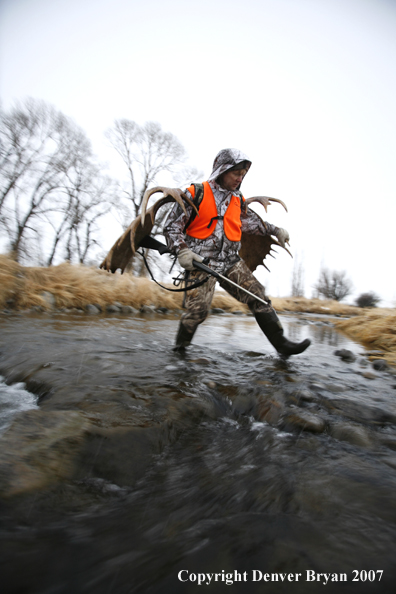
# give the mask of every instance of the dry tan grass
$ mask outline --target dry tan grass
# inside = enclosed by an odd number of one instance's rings
[[[166,307],[170,309],[177,309],[181,307],[183,298],[182,293],[171,293],[161,288],[150,280],[129,275],[111,274],[98,269],[64,263],[60,265],[47,268],[41,267],[23,267],[7,256],[0,255],[0,309],[10,305],[15,309],[23,310],[34,306],[49,307],[42,294],[47,291],[54,296],[57,307],[77,307],[84,308],[87,304],[94,303],[104,306],[115,302],[139,308],[143,305],[150,305]],[[340,304],[336,302],[298,298],[273,298],[273,304],[276,310],[281,312],[292,311],[352,315],[357,313],[357,308]],[[212,306],[229,311],[241,310],[248,313],[248,308],[231,297],[223,291],[216,291]]]
[[[144,305],[162,306],[171,309],[180,308],[182,304],[183,294],[167,292],[148,279],[134,277],[129,275],[111,274],[98,269],[64,263],[60,265],[47,268],[39,267],[24,267],[18,264],[8,256],[0,255],[0,308],[5,308],[7,304],[16,309],[22,310],[37,306],[48,308],[48,302],[42,297],[42,292],[49,292],[54,296],[57,307],[83,307],[92,302],[103,306],[116,302],[138,308]],[[271,301],[278,312],[294,311],[324,314],[355,315],[361,311],[355,307],[341,304],[334,301],[325,301],[317,299],[293,298],[275,298]],[[212,306],[229,311],[241,310],[247,312],[247,307],[235,300],[223,291],[216,291]]]
[[[18,310],[23,310],[38,306],[48,310],[50,306],[42,294],[46,291],[54,296],[57,308],[70,308],[74,307],[83,308],[89,304],[98,304],[103,307],[116,302],[126,305],[130,305],[138,309],[144,305],[153,305],[157,307],[166,307],[170,309],[178,309],[182,307],[183,293],[171,293],[163,289],[147,278],[138,278],[130,275],[112,274],[99,269],[65,263],[60,265],[47,268],[35,267],[24,267],[18,264],[8,256],[0,255],[0,308],[11,307]],[[218,307],[229,311],[240,310],[248,311],[241,304],[226,294],[216,293],[213,302],[213,307]]]
[[[360,310],[354,306],[340,303],[336,301],[316,299],[309,299],[302,297],[286,297],[284,298],[273,298],[272,303],[275,309],[279,312],[300,312],[330,315],[353,316],[358,314],[361,310]]]
[[[364,310],[362,314],[350,319],[336,321],[336,327],[365,345],[384,352],[384,358],[393,365],[396,365],[396,313],[395,309],[384,309]],[[379,355],[374,355],[370,358],[379,358]]]
[[[83,307],[92,302],[104,306],[118,301],[122,304],[138,307],[147,304],[161,305],[171,308],[177,307],[181,299],[163,290],[147,279],[138,279],[129,275],[111,274],[98,269],[66,264],[47,268],[29,267],[23,267],[17,264],[8,257],[0,255],[0,307],[5,308],[8,302],[12,301],[12,307],[16,309],[26,309],[34,306],[49,307],[46,301],[42,296],[43,291],[49,292],[54,296],[57,307]]]

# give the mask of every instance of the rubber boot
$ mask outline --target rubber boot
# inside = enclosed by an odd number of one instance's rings
[[[310,339],[306,339],[299,343],[290,341],[285,337],[283,328],[274,310],[269,312],[260,312],[254,314],[257,322],[260,328],[264,333],[269,341],[279,354],[286,358],[292,355],[301,353],[307,349],[311,343]]]
[[[176,341],[176,346],[172,349],[177,352],[184,352],[191,342],[192,339],[195,332],[189,332],[181,322],[179,325]]]

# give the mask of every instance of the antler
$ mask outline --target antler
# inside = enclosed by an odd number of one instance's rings
[[[177,188],[171,188],[160,186],[158,186],[147,190],[144,194],[141,209],[141,219],[142,225],[144,224],[146,215],[146,210],[149,198],[155,193],[160,192],[164,193],[164,197],[171,197],[180,205],[186,215],[186,209],[183,200],[185,200],[189,205],[193,207],[198,215],[198,211],[193,203],[181,189]]]
[[[138,248],[140,243],[146,236],[150,234],[154,225],[157,211],[166,204],[175,201],[186,211],[183,199],[197,211],[196,207],[190,199],[181,190],[177,188],[156,187],[146,191],[143,198],[141,214],[133,221],[122,235],[117,240],[99,267],[114,273],[119,268],[123,272]],[[153,206],[146,212],[147,204],[151,195],[159,191],[163,192],[164,196],[155,202]]]
[[[282,200],[274,198],[262,196],[255,196],[257,197],[252,197],[245,200],[245,202],[246,208],[250,203],[254,202],[258,202],[263,205],[264,208],[267,213],[267,208],[270,204],[272,202],[276,202],[281,204],[287,212],[287,208],[285,204]]]
[[[264,261],[267,255],[274,257],[272,251],[276,253],[272,246],[282,247],[292,257],[291,253],[286,246],[282,246],[272,235],[253,235],[242,232],[241,244],[241,248],[239,252],[240,257],[244,260],[248,267],[253,272],[260,265],[262,265],[269,271]],[[261,203],[267,212],[267,208],[271,202],[278,202],[287,210],[285,203],[278,199],[261,196],[248,198],[244,203],[246,208],[251,203],[255,201]],[[250,216],[256,217],[266,228],[266,224],[259,214],[250,209]]]

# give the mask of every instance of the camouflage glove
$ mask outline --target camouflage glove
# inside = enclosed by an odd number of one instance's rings
[[[288,231],[282,228],[278,228],[276,232],[276,236],[281,246],[285,248],[286,247],[286,243],[289,244],[290,237]]]
[[[202,262],[204,259],[187,248],[184,248],[179,251],[178,256],[178,261],[181,267],[187,270],[194,270],[193,261]]]

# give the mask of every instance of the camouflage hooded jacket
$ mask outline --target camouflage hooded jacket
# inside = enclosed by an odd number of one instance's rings
[[[209,259],[209,265],[215,270],[220,273],[224,272],[240,260],[238,253],[242,243],[229,240],[224,233],[223,221],[219,220],[212,234],[206,240],[198,239],[185,234],[184,230],[191,214],[191,207],[186,206],[187,216],[177,203],[171,211],[164,229],[164,234],[169,248],[175,253],[186,246],[195,253]],[[224,149],[218,153],[215,159],[212,172],[208,179],[211,188],[215,199],[218,214],[223,217],[229,205],[232,194],[241,197],[240,191],[231,192],[220,187],[216,180],[221,175],[239,163],[248,162],[249,169],[251,162],[245,154],[236,149]],[[275,235],[279,228],[269,223],[264,226],[260,218],[253,211],[249,210],[241,213],[242,232],[250,234]],[[191,194],[186,190],[186,195],[191,198]]]

